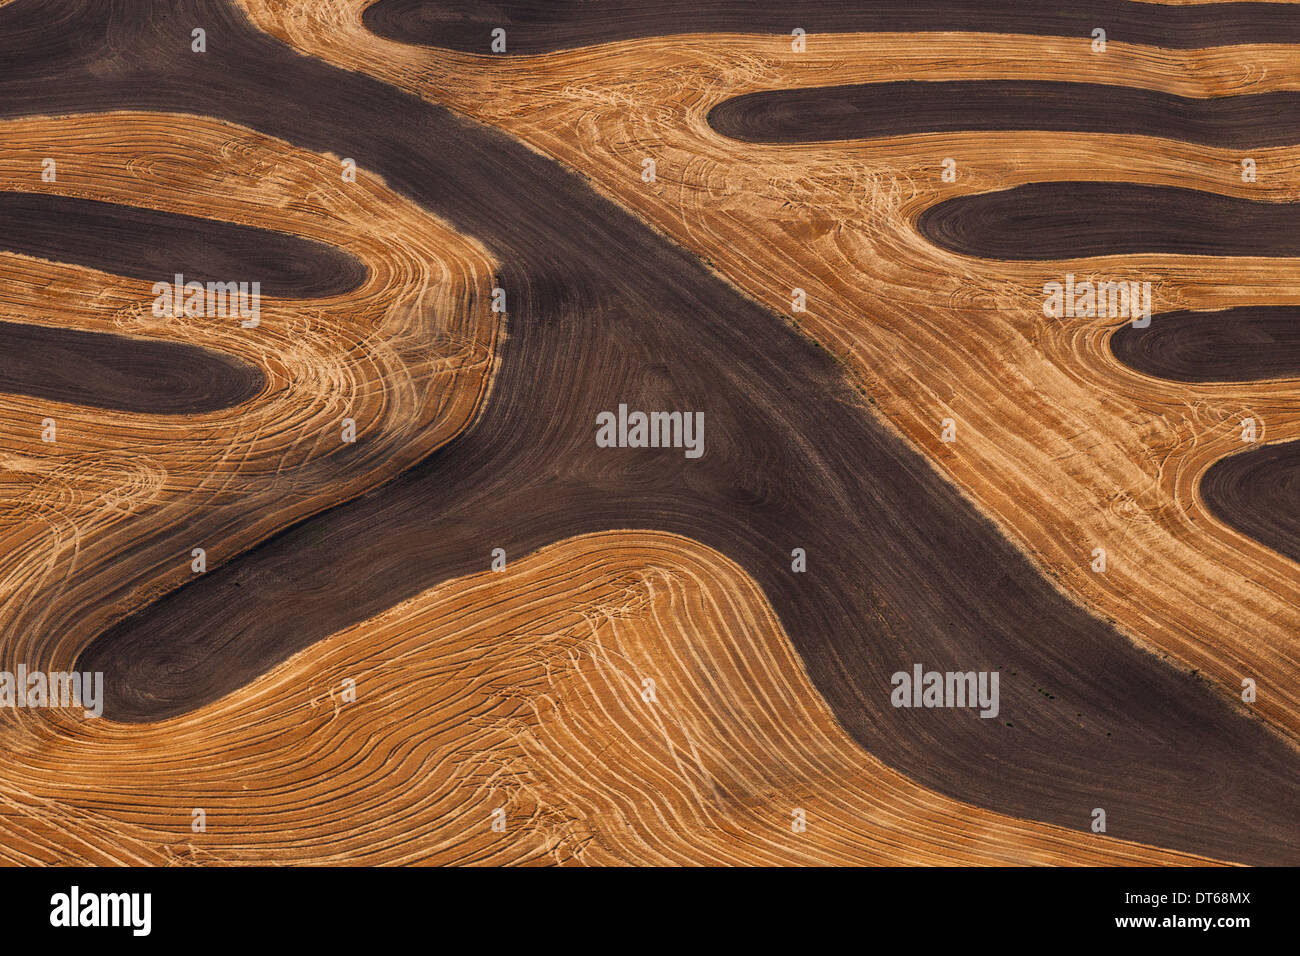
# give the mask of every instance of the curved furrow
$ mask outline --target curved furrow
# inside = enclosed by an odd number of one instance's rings
[[[1181,382],[1243,382],[1300,377],[1300,308],[1293,306],[1244,307],[1217,312],[1184,311],[1155,315],[1147,327],[1122,326],[1109,339],[1113,355],[1127,366],[1150,376]],[[1264,445],[1219,459],[1201,474],[1197,490],[1210,512],[1229,527],[1300,563],[1300,441]]]
[[[133,278],[170,283],[177,272],[197,282],[259,281],[262,295],[280,298],[325,298],[351,292],[366,280],[367,268],[354,256],[332,246],[290,234],[202,217],[55,194],[0,191],[0,249],[47,260],[70,263]]]
[[[966,864],[1205,865],[1214,861],[983,811],[927,790],[863,751],[836,722],[754,582],[736,564],[686,538],[622,530],[562,541],[496,570],[450,580],[310,648],[242,691],[175,720],[149,726],[77,721],[62,714],[43,747],[4,755],[0,789],[9,807],[0,861],[69,863],[180,860],[216,864],[438,864],[547,862],[591,865]],[[194,834],[189,825],[188,806],[205,806],[222,824]],[[813,824],[795,834],[786,820],[797,805]],[[508,817],[507,833],[488,825],[497,809]],[[658,698],[644,699],[645,680],[653,681]],[[348,681],[355,681],[356,701],[346,700]]]
[[[936,244],[967,255],[1012,260],[1052,260],[1075,256],[1147,253],[1229,256],[1288,257],[1300,256],[1300,203],[1268,203],[1186,189],[1125,183],[1050,182],[949,199],[925,210],[916,221],[919,231]],[[1300,367],[1300,340],[1294,307],[1246,309],[1225,317],[1209,313],[1174,313],[1152,318],[1150,327],[1117,332],[1110,341],[1117,357],[1138,369],[1182,381],[1255,380],[1293,375]],[[1300,512],[1300,483],[1295,480],[1300,444],[1269,445],[1271,452],[1237,455],[1210,468],[1201,478],[1200,493],[1212,512],[1234,529],[1294,559],[1300,554],[1300,527],[1292,517]],[[1178,374],[1188,365],[1187,349],[1194,349],[1189,373]],[[1211,321],[1221,330],[1215,336],[1207,332]]]
[[[757,91],[725,100],[708,111],[708,123],[720,134],[746,142],[787,144],[894,137],[925,133],[995,131],[1077,132],[1142,135],[1231,148],[1279,146],[1300,143],[1300,92],[1283,91],[1205,98],[1187,97],[1153,89],[1095,83],[1024,80],[909,81]]]
[[[834,362],[774,316],[717,280],[700,262],[594,192],[581,178],[509,138],[363,77],[303,59],[223,15],[227,8],[193,2],[181,18],[133,24],[138,45],[119,59],[120,78],[68,76],[24,92],[23,108],[88,109],[167,102],[272,131],[289,141],[348,156],[482,240],[499,261],[512,319],[492,397],[473,428],[382,489],[307,520],[122,623],[88,648],[82,661],[108,669],[116,717],[148,721],[213,700],[299,649],[454,575],[481,567],[492,546],[519,555],[582,531],[647,526],[690,535],[736,560],[760,582],[842,725],[861,743],[933,788],[1014,813],[1086,829],[1091,801],[1102,795],[1123,823],[1115,835],[1254,861],[1282,861],[1293,855],[1296,754],[1264,727],[1233,710],[1207,688],[1173,671],[1067,600],[916,452],[874,419]],[[1006,671],[1003,721],[935,711],[924,722],[889,705],[890,673],[918,661]],[[595,447],[595,414],[620,405],[652,408],[665,400],[706,416],[708,451],[699,459]],[[200,14],[223,39],[178,82],[158,48]],[[790,547],[820,556],[813,571],[791,574]],[[1213,793],[1213,802],[1188,803],[1188,792]]]
[[[1300,141],[1300,95],[1289,91],[1197,98],[1134,87],[1051,81],[910,81],[757,91],[721,101],[706,114],[710,126],[723,135],[746,142],[784,144],[873,139],[941,132],[1006,131],[1124,133],[1232,148],[1286,145]],[[1122,253],[1169,253],[1185,255],[1294,256],[1298,250],[1297,209],[1208,193],[1130,183],[1040,182],[1001,191],[964,195],[928,207],[918,218],[918,229],[941,247],[967,255],[1012,260],[1041,260]],[[1148,326],[1123,325],[1107,340],[1115,357],[1129,367],[1153,376],[1191,383],[1257,381],[1300,375],[1300,319],[1294,306],[1263,306],[1204,312],[1185,310],[1160,314]],[[1294,558],[1300,542],[1286,517],[1300,507],[1300,496],[1285,478],[1296,453],[1290,445],[1277,445],[1267,467],[1243,455],[1214,465],[1205,476],[1201,493],[1214,512],[1229,525]],[[1224,490],[1230,480],[1238,491],[1256,475],[1264,483],[1257,498]],[[1275,508],[1281,517],[1270,526],[1264,516]]]

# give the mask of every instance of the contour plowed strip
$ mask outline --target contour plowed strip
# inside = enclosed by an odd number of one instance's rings
[[[1147,328],[1121,327],[1111,336],[1110,346],[1117,359],[1137,371],[1182,383],[1252,381],[1300,376],[1300,306],[1272,307],[1245,307],[1215,312],[1180,311],[1155,316]],[[1219,460],[1202,474],[1198,489],[1208,508],[1225,524],[1290,558],[1300,560],[1300,443],[1291,442],[1260,447]]]
[[[83,654],[83,666],[105,670],[113,716],[147,720],[213,700],[301,648],[455,575],[483,569],[494,546],[516,556],[582,532],[634,527],[686,534],[734,559],[759,582],[843,726],[858,742],[928,786],[1004,812],[1086,829],[1093,806],[1106,806],[1109,834],[1249,862],[1295,862],[1300,761],[1286,743],[1203,684],[1139,649],[1058,592],[1012,544],[916,452],[875,419],[833,359],[780,319],[719,280],[704,264],[595,191],[583,178],[505,135],[361,75],[295,53],[254,29],[227,4],[188,0],[155,10],[139,2],[85,15],[76,25],[89,49],[111,35],[116,55],[111,76],[75,60],[46,62],[30,41],[0,80],[0,111],[159,108],[216,115],[320,152],[349,157],[481,241],[501,266],[500,283],[509,293],[509,324],[490,398],[473,428],[373,494],[318,515],[206,575],[103,636]],[[1004,670],[1003,720],[980,719],[968,710],[900,710],[889,703],[890,673],[913,665]],[[708,451],[688,460],[677,449],[607,449],[594,446],[595,414],[619,405],[706,413]],[[189,53],[189,29],[198,22],[219,38],[202,57]],[[792,547],[808,550],[808,572],[791,573]],[[49,5],[22,3],[23,15],[49,14]]]
[[[647,4],[638,0],[603,0],[598,6],[584,0],[459,0],[450,3],[427,0],[381,0],[364,11],[363,23],[378,35],[398,41],[488,54],[494,28],[507,29],[507,54],[533,54],[612,41],[687,33],[767,33],[788,35],[796,26],[809,33],[964,31],[1090,38],[1092,29],[1102,26],[1111,40],[1178,48],[1196,48],[1247,43],[1300,42],[1300,18],[1283,4],[1230,3],[1177,6],[1105,0],[1053,5],[1035,0],[821,0],[728,0],[706,3],[684,0]]]
[[[58,195],[20,192],[0,192],[0,249],[49,260],[70,263],[142,280],[171,282],[175,273],[183,273],[186,281],[243,282],[260,281],[262,295],[291,298],[320,298],[349,292],[363,282],[367,270],[355,257],[324,243],[265,229],[147,208]]]
[[[1211,98],[1190,98],[1151,89],[1103,84],[1045,81],[912,81],[759,91],[725,100],[709,111],[708,122],[719,133],[741,141],[788,144],[822,141],[892,137],[917,133],[969,131],[1034,131],[1130,133],[1225,147],[1290,145],[1300,141],[1300,93],[1289,91]]]
[[[1202,477],[1199,491],[1210,510],[1223,522],[1300,563],[1300,441],[1264,446],[1222,459],[1210,467]]]
[[[1194,383],[1252,381],[1300,376],[1300,306],[1276,306],[1268,307],[1244,307],[1212,312],[1186,310],[1155,315],[1147,328],[1135,328],[1131,323],[1121,327],[1110,337],[1110,347],[1118,360],[1139,372],[1169,380]]]
[[[0,322],[0,392],[18,393],[56,401],[131,412],[162,414],[196,414],[233,406],[254,397],[266,382],[261,369],[228,355],[183,343],[20,323]]]
[[[916,221],[922,234],[941,247],[975,257],[1012,260],[1045,260],[1133,253],[1160,253],[1188,255],[1300,257],[1300,203],[1273,203],[1248,200],[1183,188],[1125,183],[1074,181],[1032,183],[1005,190],[956,197],[927,208]]]

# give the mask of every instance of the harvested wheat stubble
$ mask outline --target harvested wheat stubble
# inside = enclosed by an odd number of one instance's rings
[[[204,9],[221,24],[227,43],[207,58],[208,83],[173,94],[200,108],[274,126],[280,136],[346,152],[475,236],[502,262],[502,286],[512,291],[512,321],[491,400],[471,431],[371,497],[318,516],[139,614],[96,643],[85,659],[115,662],[118,715],[147,720],[213,698],[285,655],[448,576],[481,566],[487,541],[524,554],[561,536],[632,524],[690,533],[739,561],[760,582],[837,715],[858,741],[930,786],[1012,812],[1084,826],[1100,792],[1127,829],[1111,832],[1251,861],[1285,860],[1292,842],[1295,753],[1203,685],[1143,653],[1063,599],[909,448],[888,434],[844,383],[836,364],[561,168],[502,136],[349,73],[341,74],[243,34],[215,8]],[[1003,666],[1016,676],[1003,698],[1022,718],[1011,728],[954,714],[902,715],[884,702],[892,656],[907,661],[955,659],[967,667]],[[593,413],[622,401],[660,408],[666,397],[710,416],[710,450],[686,477],[676,456],[589,458]],[[84,103],[91,97],[151,98],[140,83],[88,90],[74,69],[50,101]],[[794,535],[814,553],[833,556],[795,584],[787,566]],[[218,651],[188,623],[216,618],[230,641]],[[1186,797],[1207,784],[1225,794],[1212,810]],[[142,55],[128,64],[148,77],[160,68]],[[1249,789],[1230,768],[1244,761],[1253,767]],[[428,142],[455,142],[454,152],[428,151]],[[362,115],[393,118],[378,131]],[[300,561],[307,546],[321,565]]]
[[[321,299],[349,292],[366,279],[362,263],[330,246],[271,231],[147,208],[46,193],[0,192],[0,249],[36,259],[73,264],[147,281],[172,283],[178,273],[187,281],[226,282],[231,277],[257,277],[256,296]],[[198,414],[236,405],[258,394],[266,380],[257,366],[191,345],[105,333],[9,322],[3,323],[5,348],[0,358],[0,390],[59,402],[135,412]],[[222,304],[232,316],[236,303],[226,304]]]
[[[1132,254],[1167,254],[1185,256],[1300,257],[1300,202],[1263,202],[1174,187],[1134,183],[1059,181],[1027,184],[1010,189],[955,197],[926,209],[916,221],[922,234],[940,247],[972,257],[1017,260],[1057,260],[1068,257]]]
[[[1300,309],[1292,306],[1230,309],[1213,313],[1184,311],[1160,315],[1146,328],[1128,326],[1113,334],[1109,342],[1116,358],[1143,373],[1184,382],[1300,377]],[[1207,508],[1223,522],[1298,562],[1300,555],[1300,442],[1293,441],[1254,448],[1217,461],[1204,473],[1197,490]],[[1258,424],[1252,416],[1242,419],[1243,432]]]
[[[1174,655],[1234,695],[1242,674],[1262,675],[1272,689],[1255,707],[1291,736],[1297,734],[1296,662],[1288,647],[1300,621],[1300,590],[1292,563],[1219,524],[1195,494],[1200,472],[1234,447],[1241,410],[1257,413],[1272,436],[1300,435],[1291,386],[1264,382],[1245,387],[1189,389],[1135,376],[1108,354],[1109,321],[1041,322],[1041,285],[1067,272],[1155,278],[1160,306],[1218,308],[1243,300],[1295,302],[1300,286],[1274,263],[1141,257],[1064,261],[1043,269],[964,260],[918,244],[908,220],[940,199],[1038,178],[1134,180],[1294,201],[1300,166],[1294,149],[1258,149],[1259,183],[1242,185],[1237,152],[1139,137],[980,134],[902,137],[890,141],[760,149],[719,141],[702,120],[720,101],[758,89],[873,82],[907,75],[926,80],[1033,78],[1156,87],[1184,96],[1232,95],[1300,87],[1295,58],[1285,46],[1262,46],[1183,53],[1113,44],[1104,58],[1082,56],[1078,42],[998,37],[880,35],[818,38],[805,55],[791,56],[787,39],[719,36],[650,40],[493,64],[490,89],[481,81],[484,59],[366,39],[357,2],[329,10],[252,8],[261,25],[288,40],[499,124],[589,175],[602,189],[698,252],[740,287],[784,310],[793,284],[808,289],[810,306],[799,322],[844,361],[895,425],[923,448],[1063,585],[1123,624],[1134,638]],[[1101,541],[1127,557],[1104,576],[1089,573],[1085,556]],[[954,447],[936,441],[941,415],[956,415],[965,437]],[[659,188],[647,190],[633,174],[647,154],[659,159]],[[940,161],[951,154],[961,158],[958,185],[939,181]],[[853,55],[870,43],[873,60]]]
[[[362,263],[364,283],[348,295],[291,299],[264,295],[257,329],[241,328],[239,318],[155,318],[151,281],[0,252],[6,282],[0,292],[0,316],[34,340],[41,359],[53,362],[52,340],[100,349],[106,335],[123,336],[124,355],[139,363],[158,351],[201,348],[238,368],[252,368],[265,384],[242,406],[182,415],[162,401],[146,413],[62,404],[85,393],[58,395],[59,380],[41,382],[45,397],[6,394],[0,401],[0,487],[0,614],[4,668],[66,665],[105,624],[150,597],[191,577],[191,550],[203,546],[211,565],[308,512],[364,490],[450,437],[469,420],[489,382],[497,328],[488,307],[494,265],[481,248],[373,180],[342,184],[338,157],[319,156],[237,126],[193,116],[112,112],[86,116],[12,120],[1,123],[0,189],[38,191],[170,214],[211,216],[217,238],[226,222],[280,232],[339,250],[336,261]],[[38,182],[42,156],[59,156],[60,182]],[[339,438],[343,418],[350,415],[358,422],[358,443],[345,447]],[[43,443],[41,421],[50,416],[57,422],[57,442]],[[7,734],[32,719],[24,713],[4,713]],[[64,376],[93,376],[93,364],[60,369]],[[76,345],[74,359],[104,359]],[[324,278],[354,284],[345,270]],[[212,386],[232,388],[239,376]]]
[[[1134,136],[978,133],[902,137],[884,142],[762,148],[721,140],[703,121],[714,105],[755,90],[895,80],[1036,79],[1154,87],[1183,96],[1234,95],[1300,88],[1295,56],[1283,45],[1179,53],[1112,43],[1104,58],[1083,55],[1078,41],[986,36],[819,36],[805,54],[793,56],[786,38],[715,36],[638,41],[527,59],[495,59],[485,84],[482,57],[409,47],[375,38],[361,25],[362,2],[248,8],[261,27],[293,44],[502,126],[584,173],[603,191],[669,233],[754,297],[785,311],[791,286],[806,288],[810,305],[799,326],[830,348],[872,397],[877,407],[1027,549],[1054,580],[1122,625],[1134,639],[1172,655],[1235,698],[1242,674],[1256,675],[1272,689],[1254,708],[1290,736],[1300,734],[1293,635],[1300,627],[1300,587],[1291,562],[1220,524],[1195,491],[1201,471],[1234,448],[1240,414],[1256,414],[1271,437],[1300,437],[1291,385],[1261,382],[1226,388],[1157,383],[1116,363],[1106,343],[1114,325],[1106,320],[1041,321],[1042,284],[1066,273],[1155,279],[1158,309],[1296,302],[1300,285],[1274,262],[1145,257],[1068,260],[1040,268],[961,259],[918,240],[910,220],[943,198],[1040,179],[1139,180],[1261,199],[1300,199],[1300,150],[1258,149],[1259,182],[1241,184],[1238,152]],[[1101,542],[1124,557],[1103,576],[1090,573],[1086,556]],[[936,441],[941,416],[957,418],[963,438],[954,446]],[[659,184],[647,190],[636,174],[647,154],[658,158]],[[960,157],[958,184],[940,181],[942,159]],[[874,58],[854,55],[869,44]]]
[[[565,540],[495,571],[446,582],[310,648],[224,699],[172,720],[144,727],[55,716],[17,741],[7,733],[0,743],[1,859],[8,862],[275,864],[974,864],[1202,865],[1216,861],[1002,816],[930,792],[861,752],[819,697],[759,589],[735,563],[687,539],[648,532],[622,532]],[[205,811],[207,832],[191,832],[192,809]],[[794,831],[794,809],[803,810],[806,830]]]
[[[1295,504],[1300,491],[1300,444],[1290,443],[1268,445],[1230,456],[1217,462],[1206,471],[1199,489],[1209,508],[1226,522],[1300,562],[1300,511]]]

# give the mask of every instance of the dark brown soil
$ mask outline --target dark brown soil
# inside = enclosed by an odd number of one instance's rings
[[[1212,512],[1226,523],[1296,561],[1300,561],[1300,441],[1263,446],[1230,456],[1217,462],[1206,471],[1200,485],[1201,495]]]
[[[729,99],[712,108],[707,120],[719,133],[743,141],[781,144],[890,137],[919,133],[970,131],[1041,131],[1131,133],[1230,148],[1261,147],[1300,143],[1300,92],[1285,91],[1204,99],[1190,98],[1142,88],[1086,83],[1019,80],[993,81],[898,82],[761,91]]]
[[[779,317],[743,297],[690,255],[593,191],[582,178],[504,135],[370,79],[296,54],[252,29],[230,6],[213,1],[84,3],[70,16],[64,3],[17,1],[0,9],[0,111],[32,113],[138,108],[209,114],[247,125],[306,148],[346,156],[482,242],[498,258],[511,309],[499,373],[481,416],[469,431],[375,492],[301,522],[115,626],[85,650],[78,667],[107,672],[108,715],[121,720],[152,721],[226,694],[300,649],[447,578],[487,567],[493,547],[517,556],[569,535],[614,528],[662,529],[688,535],[731,556],[757,579],[841,723],[864,747],[927,786],[985,807],[1086,831],[1094,807],[1106,808],[1110,835],[1257,864],[1300,861],[1300,758],[1264,725],[1234,712],[1219,693],[1133,645],[1064,597],[913,449],[880,424],[834,362]],[[902,710],[889,706],[890,673],[913,665],[1002,672],[1002,715],[989,721],[968,710]],[[634,409],[704,411],[707,453],[692,461],[675,449],[597,449],[594,418],[624,402]],[[148,586],[147,562],[126,555],[101,573],[105,592]],[[75,608],[53,608],[41,623],[46,647],[74,620]],[[148,544],[188,553],[189,529],[177,529]],[[189,30],[197,23],[208,29],[208,54],[189,53]],[[1189,8],[1142,7],[1151,27]],[[808,571],[791,573],[790,550],[807,549]],[[1233,18],[1262,29],[1249,8],[1233,5]]]
[[[930,207],[919,216],[917,226],[928,239],[945,249],[982,258],[1016,260],[1049,260],[1136,253],[1164,253],[1182,255],[1300,257],[1300,203],[1278,203],[1241,199],[1192,189],[1131,183],[1055,181],[1032,183],[1004,190],[954,197]]]
[[[1148,328],[1135,328],[1129,323],[1114,331],[1109,344],[1116,357],[1127,366],[1151,376],[1183,382],[1240,382],[1267,379],[1300,377],[1300,306],[1244,307],[1212,312],[1182,311],[1154,315]]]
[[[403,42],[490,54],[493,28],[507,30],[507,54],[530,54],[640,37],[713,32],[789,35],[794,27],[805,29],[811,43],[817,33],[961,31],[1079,37],[1085,51],[1090,49],[1093,28],[1105,28],[1108,40],[1180,48],[1199,48],[1242,43],[1300,43],[1300,18],[1283,4],[1235,3],[1176,6],[1109,0],[1054,2],[1047,0],[723,0],[664,0],[654,3],[631,0],[382,0],[365,10],[364,23],[379,35]],[[869,44],[864,46],[863,56],[871,56]]]

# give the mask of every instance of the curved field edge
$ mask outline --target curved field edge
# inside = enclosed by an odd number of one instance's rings
[[[0,189],[43,191],[180,213],[200,213],[331,244],[365,263],[368,277],[355,291],[326,299],[263,299],[260,326],[247,330],[231,318],[154,318],[150,282],[10,253],[0,254],[7,281],[0,293],[0,318],[81,332],[111,332],[204,347],[258,368],[267,381],[258,397],[236,409],[168,417],[92,408],[24,395],[0,396],[0,488],[0,618],[7,636],[0,650],[6,668],[64,664],[113,619],[192,578],[193,549],[203,548],[208,568],[307,514],[368,490],[450,439],[472,420],[490,385],[500,324],[488,309],[495,265],[483,249],[369,176],[344,183],[338,157],[317,155],[236,125],[202,117],[132,112],[36,117],[0,122],[7,146],[0,160]],[[60,156],[59,182],[40,183],[41,156]],[[57,440],[42,441],[42,422],[56,422]],[[343,441],[344,419],[356,422],[356,442]]]
[[[10,812],[0,816],[4,861],[28,863],[563,864],[978,864],[1179,865],[1213,861],[983,811],[928,791],[865,754],[837,724],[754,582],[734,563],[689,539],[655,532],[616,532],[570,538],[493,570],[451,580],[305,650],[239,691],[180,718],[145,726],[81,720],[59,711],[0,746],[0,788]],[[206,830],[194,833],[195,810],[203,810]],[[793,827],[798,809],[807,827]]]
[[[1237,152],[1136,137],[980,134],[766,148],[728,144],[709,129],[705,117],[713,104],[751,90],[898,78],[1051,78],[1151,86],[1188,96],[1296,88],[1300,77],[1285,46],[1179,52],[1112,43],[1106,58],[1087,58],[1071,42],[996,36],[829,35],[797,58],[782,37],[700,36],[635,41],[494,63],[491,90],[480,81],[484,58],[402,46],[369,35],[359,23],[360,0],[319,8],[265,6],[248,0],[243,4],[258,25],[297,47],[380,77],[502,128],[588,176],[599,189],[699,255],[730,282],[777,311],[788,312],[791,286],[806,288],[809,306],[796,323],[838,357],[886,419],[922,450],[1002,527],[1063,590],[1235,701],[1242,675],[1262,675],[1270,689],[1252,708],[1293,740],[1300,729],[1290,635],[1300,623],[1300,589],[1287,559],[1226,529],[1206,513],[1194,490],[1200,473],[1231,447],[1243,407],[1260,414],[1272,436],[1300,433],[1289,388],[1270,383],[1186,393],[1133,374],[1109,356],[1106,321],[1042,323],[1040,287],[1066,270],[1110,269],[1127,279],[1136,261],[1154,271],[1159,292],[1172,307],[1221,308],[1228,284],[1264,303],[1296,298],[1300,285],[1251,263],[1212,260],[1187,267],[1174,257],[1114,258],[1036,266],[976,262],[936,250],[917,236],[912,222],[920,210],[944,198],[1038,179],[1128,179],[1272,199],[1300,199],[1289,179],[1300,166],[1295,149],[1255,150],[1264,171],[1257,186],[1241,185]],[[1091,550],[1100,544],[1125,557],[1104,576],[1089,572]],[[953,152],[962,158],[956,186],[940,183],[941,160]],[[641,160],[657,156],[661,183],[648,190],[640,180]],[[942,417],[953,417],[963,438],[954,445],[938,441]],[[1011,373],[990,375],[977,365],[997,355]],[[866,41],[876,53],[870,62],[850,55]],[[730,200],[738,191],[755,200],[752,209]],[[1243,57],[1260,68],[1242,77]]]
[[[1268,307],[1237,307],[1214,312],[1185,311],[1164,313],[1154,316],[1149,327],[1136,329],[1131,323],[1116,329],[1107,341],[1116,360],[1137,372],[1151,377],[1190,383],[1221,382],[1250,382],[1268,379],[1300,379],[1300,304]]]

